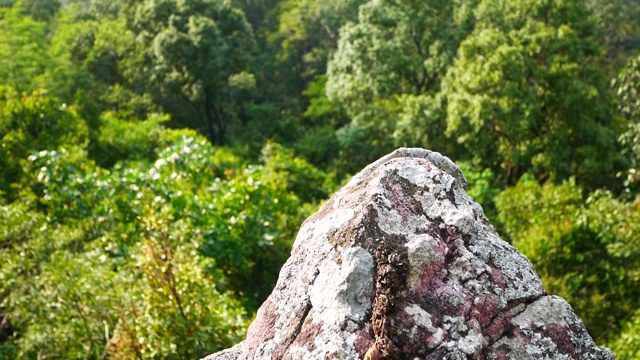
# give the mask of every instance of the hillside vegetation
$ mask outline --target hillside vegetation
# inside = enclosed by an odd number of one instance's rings
[[[399,146],[422,147],[441,152],[459,164],[470,182],[469,193],[480,203],[500,233],[530,259],[550,293],[567,298],[598,343],[612,347],[620,359],[640,359],[640,2],[636,0],[422,0],[16,0],[0,0],[0,359],[195,359],[240,341],[254,313],[271,290],[302,221],[359,169]]]

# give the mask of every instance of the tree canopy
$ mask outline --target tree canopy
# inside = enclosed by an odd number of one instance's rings
[[[444,0],[263,0],[0,0],[0,359],[177,359],[198,358],[240,341],[255,311],[269,294],[302,221],[353,174],[397,146],[418,146],[441,152],[458,163],[469,181],[468,193],[476,199],[499,232],[530,259],[550,293],[567,298],[598,342],[612,347],[620,360],[640,357],[639,231],[640,111],[640,5],[636,0],[526,0],[520,1]]]
[[[549,177],[560,180],[572,175],[582,182],[599,185],[608,180],[601,178],[613,172],[617,154],[615,134],[611,126],[610,96],[600,69],[596,66],[600,52],[594,37],[595,27],[582,1],[523,1],[516,3],[480,1],[476,14],[478,18],[474,31],[461,44],[456,63],[450,70],[444,85],[447,102],[447,132],[476,156],[481,166],[502,170],[508,184],[512,183],[525,172],[532,171],[542,180]]]
[[[148,44],[152,63],[152,81],[161,88],[164,96],[172,100],[181,99],[193,108],[193,114],[198,117],[205,132],[212,143],[224,145],[228,124],[234,115],[230,106],[234,90],[243,90],[255,86],[253,75],[248,72],[251,57],[255,47],[253,32],[242,12],[219,0],[207,0],[187,1],[168,0],[166,1],[146,1],[138,6],[134,20],[134,27],[139,39]]]

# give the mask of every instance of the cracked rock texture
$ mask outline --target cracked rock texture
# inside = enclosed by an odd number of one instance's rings
[[[465,193],[466,180],[457,166],[448,158],[427,150],[402,148],[366,167],[303,224],[295,241],[290,257],[282,269],[275,289],[261,307],[243,342],[227,350],[208,356],[206,360],[257,359],[574,359],[614,359],[612,352],[595,344],[568,303],[561,298],[547,295],[529,261],[512,246],[501,240],[486,218],[481,207]]]

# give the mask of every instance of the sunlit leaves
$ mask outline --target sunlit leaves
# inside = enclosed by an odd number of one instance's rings
[[[352,120],[353,127],[365,128],[376,133],[376,139],[389,139],[385,142],[376,141],[375,148],[384,147],[387,151],[394,146],[421,146],[450,153],[455,142],[446,140],[444,135],[442,103],[439,96],[441,81],[454,58],[460,42],[468,33],[473,22],[472,10],[476,1],[436,1],[420,2],[400,1],[372,1],[360,6],[358,22],[348,23],[341,28],[337,51],[333,55],[328,66],[327,93],[330,99],[343,107]]]
[[[3,290],[2,307],[11,326],[12,333],[9,339],[18,347],[19,358],[33,358],[39,354],[71,358],[82,358],[86,356],[98,356],[104,347],[105,339],[103,335],[105,324],[114,324],[109,310],[113,300],[108,290],[112,285],[112,273],[109,269],[109,262],[105,262],[100,250],[86,252],[84,237],[88,235],[81,229],[51,223],[42,216],[23,204],[16,202],[1,209],[7,215],[1,223],[7,227],[0,231],[4,246],[0,248],[4,264],[0,269],[0,285]]]
[[[602,174],[611,174],[616,160],[615,138],[610,126],[611,114],[608,109],[609,100],[602,76],[595,65],[599,51],[593,39],[594,26],[583,3],[576,1],[555,1],[544,3],[533,1],[512,3],[486,1],[480,3],[477,13],[476,29],[461,44],[455,66],[450,69],[444,82],[444,92],[447,102],[447,133],[466,147],[483,166],[490,167],[508,182],[513,182],[528,170],[543,178],[565,179],[572,174],[581,182],[593,187],[609,180]]]
[[[10,339],[17,346],[20,357],[51,356],[69,358],[98,358],[107,354],[112,358],[129,358],[137,354],[142,358],[182,356],[197,357],[231,345],[239,339],[246,325],[245,311],[237,301],[216,291],[215,280],[208,271],[211,262],[201,257],[198,250],[201,240],[188,224],[188,219],[173,222],[169,214],[159,215],[147,209],[142,222],[142,240],[131,245],[129,256],[121,257],[109,251],[109,239],[116,234],[118,224],[106,229],[105,218],[94,225],[111,232],[98,237],[87,222],[79,219],[68,226],[62,226],[44,219],[15,203],[3,209],[8,211],[7,226],[16,227],[12,232],[19,233],[19,241],[2,228],[5,237],[1,252],[5,262],[0,272],[3,295],[1,304],[14,332]],[[24,227],[18,214],[28,214],[37,221]]]
[[[74,109],[54,98],[47,95],[46,91],[39,89],[30,94],[20,94],[12,89],[0,87],[0,149],[0,195],[4,195],[11,199],[15,199],[21,187],[29,182],[25,177],[24,168],[28,166],[27,159],[32,153],[44,150],[55,150],[61,147],[82,151],[88,140],[88,129],[83,120],[79,118]]]
[[[637,311],[625,319],[624,326],[622,333],[614,339],[608,344],[616,354],[617,358],[622,359],[634,359],[640,357],[640,312]]]
[[[151,159],[140,149],[131,149],[138,155],[122,159],[109,169],[98,167],[81,151],[70,151],[62,147],[32,153],[26,161],[25,172],[32,194],[23,201],[14,201],[0,209],[0,254],[4,262],[0,272],[0,307],[10,326],[1,330],[11,332],[6,348],[21,357],[33,357],[38,352],[48,356],[72,358],[97,358],[104,355],[113,358],[196,358],[238,342],[245,329],[248,311],[255,311],[274,284],[279,268],[287,257],[297,228],[309,210],[300,200],[317,202],[328,195],[327,176],[279,145],[273,143],[265,149],[262,165],[248,165],[226,150],[214,148],[208,141],[192,132],[163,130],[157,119],[137,129],[110,114],[105,114],[103,146],[110,145],[117,152],[133,145],[156,144],[153,139],[142,139],[155,131],[165,146]],[[126,142],[127,137],[142,138]]]
[[[48,43],[45,23],[34,20],[25,14],[19,2],[9,9],[0,13],[0,58],[0,84],[9,85],[21,91],[29,91],[38,85],[36,78],[43,73],[48,59],[47,53]]]
[[[626,124],[626,128],[621,135],[620,140],[624,147],[623,152],[632,164],[626,174],[625,185],[628,190],[637,190],[640,173],[640,56],[630,58],[626,65],[620,72],[617,78],[612,81],[612,86],[618,98],[618,113],[623,116]]]
[[[214,349],[227,347],[235,342],[242,336],[246,323],[246,312],[230,294],[221,295],[215,288],[215,279],[207,270],[214,262],[200,256],[199,248],[202,240],[189,224],[189,219],[173,220],[166,206],[157,211],[146,212],[142,220],[144,236],[142,242],[136,244],[132,252],[133,262],[129,264],[121,274],[126,274],[130,291],[126,296],[123,307],[114,310],[118,318],[117,331],[106,347],[111,358],[120,358],[140,357],[145,358],[198,357]]]
[[[228,125],[232,119],[234,110],[229,105],[231,98],[229,81],[233,82],[238,79],[238,74],[245,72],[249,69],[249,62],[255,47],[253,33],[242,12],[219,0],[185,1],[147,1],[140,4],[135,19],[135,29],[139,38],[149,47],[152,63],[153,82],[163,90],[166,99],[186,100],[194,118],[199,119],[201,124],[193,123],[192,127],[203,129],[211,142],[221,145],[224,144]],[[177,114],[180,118],[184,114]]]

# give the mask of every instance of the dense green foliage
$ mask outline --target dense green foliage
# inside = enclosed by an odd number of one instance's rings
[[[476,14],[478,18],[474,31],[461,43],[455,65],[450,70],[443,86],[447,99],[447,133],[465,146],[481,166],[501,170],[507,183],[511,184],[527,171],[533,172],[538,179],[554,178],[558,180],[573,176],[592,186],[600,185],[611,172],[616,159],[615,136],[611,128],[610,98],[601,71],[592,64],[598,55],[598,49],[593,37],[594,27],[585,8],[579,0],[545,2],[529,1],[506,3],[491,1],[480,2]]]
[[[192,359],[229,346],[241,339],[252,316],[270,291],[302,221],[343,182],[369,162],[399,146],[418,146],[440,151],[460,164],[470,183],[468,191],[480,204],[504,237],[529,257],[550,292],[567,298],[598,342],[612,347],[620,359],[640,358],[640,34],[640,3],[636,0],[536,0],[514,1],[476,0],[328,0],[228,0],[0,0],[0,355],[0,359],[68,358],[73,359]]]

